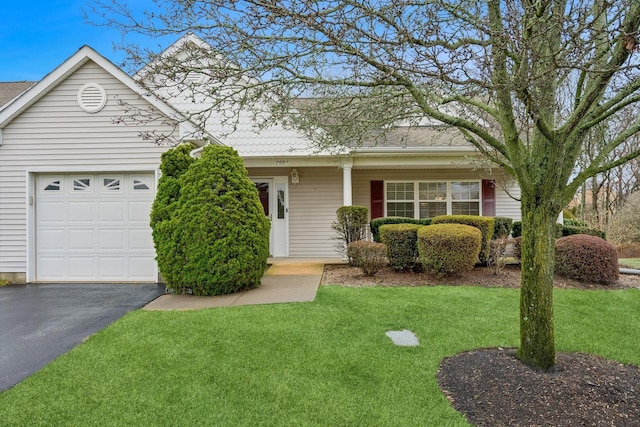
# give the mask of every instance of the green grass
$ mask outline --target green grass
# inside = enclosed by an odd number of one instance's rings
[[[314,303],[234,307],[185,312],[132,312],[13,388],[0,394],[0,424],[8,426],[64,425],[69,426],[167,426],[186,425],[247,426],[467,426],[463,417],[454,411],[438,387],[436,373],[442,358],[470,349],[495,346],[514,347],[518,342],[518,290],[463,287],[361,288],[323,286]],[[590,352],[627,363],[640,364],[640,340],[634,339],[640,327],[640,290],[611,291],[556,290],[556,341],[560,351]],[[396,347],[385,335],[386,330],[414,330],[420,340],[420,347]]]
[[[624,266],[625,267],[639,269],[640,267],[640,258],[620,258],[618,261],[620,266]]]

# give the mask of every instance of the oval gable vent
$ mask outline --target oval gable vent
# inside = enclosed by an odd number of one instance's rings
[[[106,105],[106,92],[101,86],[95,83],[89,83],[82,86],[78,92],[77,99],[79,106],[85,111],[89,113],[95,113],[101,110]]]

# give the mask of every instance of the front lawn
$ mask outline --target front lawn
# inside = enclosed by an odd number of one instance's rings
[[[322,286],[314,303],[234,307],[185,312],[133,312],[16,386],[0,395],[0,418],[2,425],[101,425],[332,426],[444,426],[467,425],[463,417],[453,410],[435,381],[438,364],[444,357],[477,347],[512,347],[518,344],[518,290],[474,287],[358,288]],[[632,339],[640,328],[640,290],[593,291],[556,289],[556,336],[559,351],[590,352],[627,363],[640,364],[640,340]],[[412,329],[420,339],[420,347],[396,347],[385,335],[386,330]]]
[[[619,261],[619,265],[623,267],[633,268],[636,269],[640,268],[640,258],[620,258]]]

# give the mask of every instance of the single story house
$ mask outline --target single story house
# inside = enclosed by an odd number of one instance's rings
[[[186,100],[150,93],[136,80],[88,46],[83,47],[38,83],[0,83],[0,154],[0,277],[16,282],[155,282],[159,278],[149,223],[149,213],[158,181],[160,156],[168,147],[150,142],[148,135],[158,131],[173,135],[175,140],[229,145],[239,152],[272,222],[270,249],[273,257],[336,257],[336,242],[331,226],[338,208],[344,205],[368,206],[371,218],[386,216],[430,217],[443,213],[475,214],[520,219],[519,189],[499,168],[478,168],[478,152],[462,139],[435,126],[396,128],[382,144],[354,149],[342,156],[315,152],[309,140],[296,131],[276,124],[261,130],[253,125],[250,114],[243,115],[234,134],[219,136],[214,121],[205,134],[184,118],[190,107]],[[131,124],[141,111],[155,111],[156,119]],[[191,35],[181,42],[190,42]]]

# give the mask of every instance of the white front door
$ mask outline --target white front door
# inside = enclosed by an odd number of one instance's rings
[[[38,175],[36,181],[35,232],[35,277],[37,281],[59,282],[63,281],[76,282],[153,282],[157,281],[155,254],[149,223],[149,215],[155,194],[155,178],[153,173],[96,173],[46,174]]]
[[[287,177],[261,178],[251,178],[255,184],[266,216],[270,219],[271,223],[269,246],[271,256],[278,257],[284,257],[288,256],[288,206],[287,183]]]

